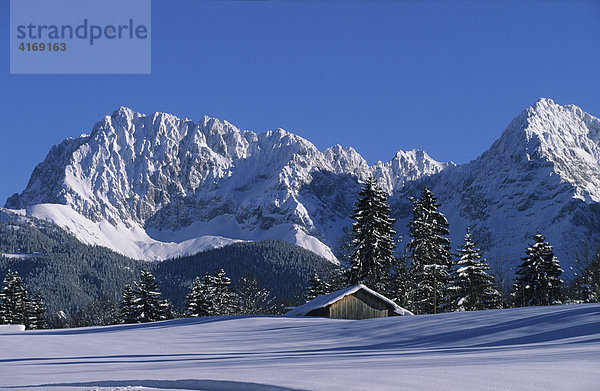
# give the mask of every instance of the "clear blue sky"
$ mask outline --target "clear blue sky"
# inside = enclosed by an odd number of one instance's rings
[[[317,2],[158,0],[152,2],[152,75],[9,75],[9,57],[0,55],[0,205],[11,194],[23,190],[35,165],[43,160],[50,147],[66,138],[89,132],[93,124],[122,105],[146,113],[162,111],[197,120],[205,114],[227,120],[246,130],[262,131],[280,127],[303,136],[322,149],[335,144],[354,147],[371,163],[391,159],[398,149],[422,148],[437,160],[465,162],[475,158],[497,139],[510,120],[540,97],[550,97],[560,104],[573,103],[594,115],[600,116],[600,1],[456,2],[381,1]],[[8,54],[9,30],[9,1],[0,3],[0,41]]]

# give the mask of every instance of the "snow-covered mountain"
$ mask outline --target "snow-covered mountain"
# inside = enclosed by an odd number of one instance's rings
[[[500,138],[476,160],[463,165],[436,162],[423,151],[399,151],[391,161],[369,165],[352,147],[335,146],[321,152],[309,141],[281,129],[259,133],[239,129],[227,122],[205,117],[197,123],[163,113],[144,115],[123,107],[95,125],[91,134],[68,140],[52,148],[44,162],[36,167],[25,191],[8,199],[6,208],[25,209],[28,215],[49,219],[67,228],[83,241],[106,246],[134,258],[159,259],[226,244],[234,240],[282,239],[306,248],[335,261],[332,253],[349,218],[361,181],[372,174],[390,195],[398,231],[405,234],[410,209],[409,196],[418,195],[424,185],[432,187],[450,221],[454,244],[458,244],[467,226],[471,226],[475,236],[493,260],[504,259],[518,260],[536,229],[540,229],[555,246],[564,263],[574,253],[577,241],[590,238],[600,220],[600,121],[572,105],[560,106],[548,99],[541,99],[511,122]]]
[[[226,244],[234,240],[282,239],[306,248],[335,261],[331,250],[352,207],[359,181],[374,172],[390,192],[407,181],[441,171],[447,164],[437,162],[421,151],[399,152],[392,161],[370,167],[354,149],[336,146],[321,152],[309,141],[281,129],[259,133],[241,130],[227,122],[205,117],[197,123],[163,113],[145,115],[121,108],[95,125],[91,134],[69,139],[52,148],[44,161],[36,167],[25,190],[6,201],[7,208],[26,209],[26,214],[51,220],[68,229],[86,243],[103,245],[129,256],[146,259],[161,259]]]
[[[466,227],[470,226],[474,236],[496,266],[503,264],[506,271],[520,261],[527,244],[531,243],[531,236],[539,229],[554,246],[557,254],[568,275],[577,251],[597,237],[600,222],[600,120],[582,111],[579,107],[572,105],[561,106],[548,99],[541,99],[514,119],[495,143],[477,159],[466,164],[449,168],[436,175],[411,182],[392,197],[401,229],[409,219],[410,206],[407,197],[418,193],[423,186],[429,186],[437,196],[450,222],[454,246],[461,243]]]

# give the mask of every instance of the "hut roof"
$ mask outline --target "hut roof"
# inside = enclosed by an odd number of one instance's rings
[[[360,290],[362,290],[367,293],[376,297],[388,304],[391,311],[398,315],[413,315],[413,313],[399,306],[393,301],[362,284],[360,284],[347,288],[325,295],[320,296],[304,304],[293,309],[285,314],[287,316],[304,316],[313,310],[329,306],[330,305],[346,296],[351,295]]]

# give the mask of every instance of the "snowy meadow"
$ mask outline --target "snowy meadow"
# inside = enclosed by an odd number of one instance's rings
[[[10,330],[0,335],[0,389],[5,390],[394,390],[598,390],[600,385],[600,303],[450,313],[360,320],[266,316],[213,317],[182,319],[143,324],[17,332]]]

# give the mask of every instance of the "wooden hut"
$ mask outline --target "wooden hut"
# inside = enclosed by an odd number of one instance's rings
[[[316,298],[301,306],[297,307],[286,314],[286,316],[312,316],[358,320],[361,319],[394,316],[413,315],[411,312],[399,306],[391,300],[362,284],[360,284],[325,295]]]

